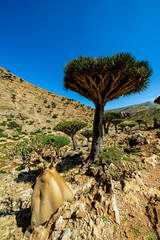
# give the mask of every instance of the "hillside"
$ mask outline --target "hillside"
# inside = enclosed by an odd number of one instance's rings
[[[92,122],[94,110],[93,109],[73,100],[53,93],[31,84],[24,80],[14,75],[8,71],[3,68],[0,68],[0,87],[1,91],[0,96],[0,123],[1,133],[6,134],[10,137],[16,134],[26,135],[32,133],[32,134],[36,131],[40,131],[48,133],[52,133],[52,128],[59,122],[64,120],[68,120],[85,121],[89,123]],[[16,122],[17,127],[9,127],[10,122]]]
[[[2,240],[37,240],[52,239],[67,240],[72,239],[103,240],[137,240],[160,240],[160,190],[159,186],[160,180],[160,128],[154,129],[139,128],[136,126],[133,131],[127,129],[123,131],[119,129],[117,134],[112,126],[108,135],[103,135],[103,151],[95,162],[88,166],[86,162],[90,151],[92,142],[80,134],[76,134],[76,139],[80,147],[75,150],[72,143],[64,146],[58,151],[50,144],[39,142],[37,136],[34,142],[29,140],[38,133],[53,133],[59,135],[59,133],[53,131],[53,127],[62,120],[80,120],[88,123],[87,128],[92,128],[94,110],[80,103],[39,88],[17,77],[4,69],[0,68],[0,85],[1,89],[0,100],[0,151],[0,193],[0,235]],[[45,210],[49,211],[50,217],[44,225],[34,228],[32,232],[28,231],[32,214],[31,201],[36,179],[45,168],[49,171],[51,156],[56,156],[53,160],[54,166],[73,191],[74,198],[73,202],[64,202],[54,213],[45,204]],[[151,109],[146,111],[135,112],[135,118],[145,117],[147,120],[160,113],[160,109]],[[42,202],[45,195],[40,193],[36,195],[38,201]],[[43,184],[42,192],[48,189],[51,182],[56,183],[50,180],[45,188]],[[134,119],[134,114],[123,120],[127,121]],[[55,183],[56,195],[59,192]],[[24,145],[24,138],[26,138],[27,145]],[[145,103],[148,107],[153,104]],[[49,191],[49,198],[52,202],[51,196]],[[21,145],[16,145],[17,141]]]
[[[131,114],[134,114],[139,112],[144,111],[155,109],[160,109],[160,105],[151,101],[147,101],[147,102],[139,104],[128,106],[116,109],[108,110],[108,111],[112,112],[116,112],[118,113],[123,112],[127,112]]]
[[[133,113],[126,119],[129,120],[133,121],[139,119],[140,119],[149,124],[151,125],[149,126],[153,126],[153,119],[156,118],[159,124],[160,122],[160,109],[150,109],[152,110],[142,111],[141,111],[137,113]]]

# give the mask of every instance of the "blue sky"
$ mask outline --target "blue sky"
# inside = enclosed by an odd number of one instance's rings
[[[146,0],[116,0],[112,1],[104,0],[83,0],[79,1],[67,0],[44,0],[29,0],[25,1],[19,0],[5,0],[0,3],[1,7],[0,16],[0,54],[1,58],[0,65],[14,74],[33,84],[57,94],[71,98],[93,107],[93,103],[81,96],[71,91],[64,90],[63,85],[64,67],[67,62],[82,55],[94,57],[105,56],[111,56],[117,53],[124,52],[129,52],[139,60],[148,60],[153,70],[153,74],[147,91],[142,93],[120,98],[107,103],[105,107],[106,110],[140,103],[152,100],[160,94],[160,62],[159,58],[160,54],[160,0],[154,0],[150,1]]]

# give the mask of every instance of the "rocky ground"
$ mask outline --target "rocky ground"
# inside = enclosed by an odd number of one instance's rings
[[[114,160],[109,161],[105,159],[105,155],[89,167],[82,167],[88,153],[88,146],[82,148],[76,152],[71,149],[67,149],[65,156],[56,163],[56,168],[73,190],[74,194],[74,201],[71,203],[65,203],[60,207],[56,213],[52,215],[49,221],[36,229],[30,234],[26,230],[30,223],[30,214],[31,196],[33,191],[32,186],[36,178],[40,172],[38,166],[32,167],[32,171],[28,173],[27,169],[16,170],[21,163],[21,159],[15,159],[10,162],[1,154],[2,160],[0,169],[4,171],[0,173],[1,182],[0,187],[1,192],[0,197],[1,206],[0,209],[0,233],[1,239],[60,239],[64,240],[75,239],[83,239],[96,240],[104,239],[108,240],[115,239],[129,239],[158,240],[160,236],[160,139],[157,134],[157,130],[139,132],[142,136],[132,152],[125,141],[130,137],[137,137],[137,133],[129,135],[123,133],[116,136],[104,137],[104,153],[108,147],[117,147],[119,150],[120,160]],[[126,152],[121,155],[123,148]]]

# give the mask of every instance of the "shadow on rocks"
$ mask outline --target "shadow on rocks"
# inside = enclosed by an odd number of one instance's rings
[[[68,170],[73,168],[78,165],[82,164],[85,160],[81,153],[77,154],[75,154],[72,156],[69,155],[63,158],[62,157],[62,161],[58,163],[57,162],[56,169],[57,171],[61,173],[62,172],[68,171]]]
[[[22,228],[22,232],[24,233],[29,226],[30,225],[31,213],[30,206],[29,208],[21,209],[18,211],[13,211],[12,209],[8,209],[6,208],[2,213],[1,211],[0,216],[5,216],[9,215],[7,216],[15,215],[16,217],[17,226],[20,228]]]
[[[17,226],[20,228],[22,228],[22,232],[24,233],[26,231],[30,224],[31,216],[31,212],[30,208],[25,208],[27,209],[23,209],[21,210],[16,212],[16,218]]]
[[[22,172],[17,176],[19,177],[14,180],[17,182],[22,182],[26,183],[29,182],[34,183],[36,181],[37,175],[38,177],[41,171],[40,169],[36,169],[38,170],[33,170],[29,172]]]

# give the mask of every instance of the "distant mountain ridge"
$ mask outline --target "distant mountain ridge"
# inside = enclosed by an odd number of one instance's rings
[[[120,108],[108,110],[110,112],[115,112],[119,113],[123,112],[127,112],[131,114],[133,113],[150,110],[155,109],[160,109],[160,105],[151,101],[149,101],[139,104],[132,105]]]

